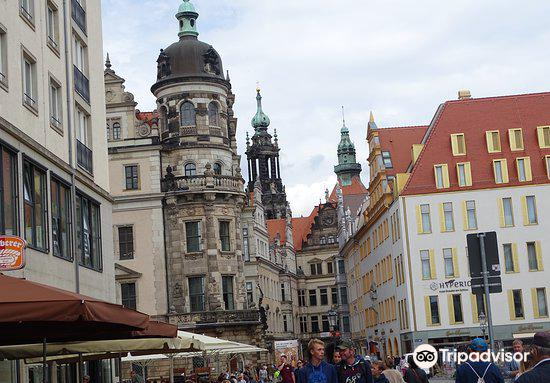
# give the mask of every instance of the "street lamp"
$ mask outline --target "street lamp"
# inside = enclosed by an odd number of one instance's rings
[[[488,325],[487,324],[487,318],[484,312],[482,311],[479,315],[478,317],[480,329],[481,329],[483,336],[484,341],[486,339],[485,336]]]
[[[337,322],[338,318],[338,314],[336,310],[332,309],[331,308],[328,312],[328,317],[329,323],[331,327],[331,333],[334,341],[336,340]]]

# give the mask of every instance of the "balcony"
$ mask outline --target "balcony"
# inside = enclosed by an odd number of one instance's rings
[[[77,0],[72,0],[71,2],[72,14],[72,18],[75,22],[81,29],[82,31],[86,33],[86,12],[84,9]]]
[[[242,180],[240,177],[213,175],[211,178],[204,175],[197,175],[195,176],[165,177],[162,181],[162,192],[177,191],[199,191],[203,189],[212,188],[219,190],[238,192],[244,192]]]
[[[251,326],[260,325],[260,316],[258,310],[250,309],[244,310],[234,310],[212,311],[189,313],[183,313],[173,314],[169,316],[169,323],[176,325],[180,328],[215,327],[222,326]]]
[[[92,150],[78,140],[77,141],[77,164],[89,173],[93,173],[93,159]]]
[[[88,103],[90,103],[89,82],[88,78],[74,65],[74,83],[76,92]]]

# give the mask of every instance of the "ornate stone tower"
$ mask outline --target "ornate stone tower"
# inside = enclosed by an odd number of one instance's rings
[[[164,195],[164,214],[169,316],[170,322],[191,330],[199,327],[201,332],[251,342],[257,337],[259,325],[258,310],[247,310],[243,268],[241,216],[245,197],[244,181],[239,167],[240,159],[237,153],[236,134],[237,120],[234,116],[232,107],[235,100],[228,77],[224,76],[221,58],[212,46],[198,40],[196,21],[199,15],[190,0],[183,0],[176,16],[179,22],[179,40],[159,53],[157,81],[151,89],[157,100],[159,122],[162,172],[162,191]]]
[[[343,119],[343,125],[341,129],[341,139],[338,148],[338,165],[335,166],[334,170],[337,175],[340,185],[345,186],[351,185],[353,178],[359,176],[361,172],[361,165],[356,162],[356,153],[354,145],[351,140],[349,135],[349,131],[345,124],[345,119]]]
[[[280,173],[278,140],[276,130],[272,141],[272,137],[268,132],[268,128],[270,124],[269,117],[263,112],[262,107],[260,89],[257,89],[257,112],[251,122],[254,129],[254,133],[251,146],[247,133],[247,149],[246,153],[248,161],[248,171],[249,177],[248,188],[249,192],[253,191],[256,180],[261,181],[262,191],[262,201],[264,206],[266,218],[269,219],[286,218],[287,210],[287,203],[285,190]]]

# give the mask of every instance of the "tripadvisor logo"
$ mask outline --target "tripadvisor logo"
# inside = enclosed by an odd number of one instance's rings
[[[424,369],[428,369],[432,367],[437,363],[438,357],[438,353],[436,349],[432,346],[428,344],[423,344],[415,348],[413,355],[413,358],[418,367]]]

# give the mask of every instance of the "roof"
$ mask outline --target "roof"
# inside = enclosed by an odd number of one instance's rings
[[[319,212],[319,206],[315,206],[314,208],[308,217],[301,217],[292,219],[294,247],[296,251],[302,251],[303,243],[307,241],[307,237],[311,232],[311,228]]]
[[[353,177],[351,185],[343,185],[345,186],[340,185],[341,190],[344,197],[348,196],[357,195],[365,195],[368,193],[368,189],[364,185],[359,177]],[[332,201],[337,201],[336,189],[336,185],[335,185],[330,195],[329,200]]]
[[[422,139],[428,129],[428,126],[408,126],[404,127],[381,128],[377,130],[380,143],[381,150],[390,152],[390,155],[393,167],[391,168],[386,168],[386,175],[394,176],[398,173],[404,173],[412,160],[411,149],[412,145],[421,143]]]
[[[158,115],[157,111],[147,112],[141,112],[137,110],[136,111],[136,118],[141,121],[148,124],[150,126],[157,123],[159,115]]]
[[[281,244],[286,242],[286,219],[270,219],[266,221],[269,238],[270,243],[274,242],[278,234],[279,235]]]
[[[407,195],[464,190],[470,190],[544,183],[549,183],[543,157],[550,154],[550,148],[542,149],[538,146],[537,127],[550,125],[550,92],[544,93],[448,101],[439,108],[423,140],[425,144],[413,169],[410,177],[403,191],[403,195]],[[531,161],[532,182],[519,182],[515,164],[516,158],[529,156]],[[492,159],[507,159],[509,184],[495,184]],[[471,162],[472,187],[458,187],[456,164],[461,162]],[[448,165],[450,188],[435,189],[434,165],[444,163]],[[453,157],[450,135],[456,133],[465,133],[466,155]],[[523,133],[524,151],[511,151],[508,132],[512,128],[521,128]],[[488,153],[485,135],[486,131],[499,131],[500,135],[501,151],[497,153]]]

